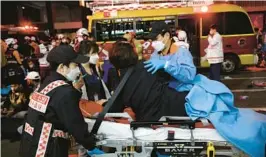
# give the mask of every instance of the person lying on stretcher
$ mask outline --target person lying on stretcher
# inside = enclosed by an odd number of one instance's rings
[[[110,109],[109,112],[122,112],[125,107],[131,107],[136,116],[136,121],[155,121],[159,120],[163,116],[187,116],[184,105],[185,103],[185,98],[188,92],[178,92],[173,89],[168,87],[171,76],[166,73],[162,71],[158,71],[155,75],[148,72],[144,67],[145,66],[143,62],[139,62],[137,54],[134,51],[132,46],[127,42],[121,41],[114,44],[113,51],[109,55],[110,62],[112,63],[117,70],[119,76],[121,80],[129,68],[134,67],[133,71],[119,95],[114,104]]]

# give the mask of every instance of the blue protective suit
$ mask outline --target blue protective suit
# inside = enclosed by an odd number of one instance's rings
[[[186,98],[186,102],[185,106],[187,114],[194,120],[198,118],[206,118],[210,120],[215,127],[219,134],[244,152],[253,157],[261,157],[265,156],[266,134],[266,116],[249,109],[239,109],[234,106],[234,97],[231,91],[223,84],[219,82],[211,80],[202,75],[196,75],[196,69],[193,63],[193,59],[188,49],[180,48],[177,53],[166,56],[160,56],[156,53],[153,53],[152,57],[162,57],[159,59],[165,59],[166,63],[164,70],[168,73],[175,79],[170,82],[169,86],[179,91],[190,91]]]
[[[163,69],[173,77],[172,81],[169,83],[169,87],[176,89],[178,91],[188,91],[194,86],[190,83],[193,81],[196,74],[196,68],[193,62],[193,58],[189,50],[186,49],[182,47],[181,46],[177,52],[171,55],[163,56],[159,56],[158,53],[154,52],[151,57],[151,58],[156,57],[160,57],[160,59],[162,59],[166,60],[166,63]]]
[[[261,157],[265,156],[266,134],[266,115],[260,114],[250,109],[239,109],[234,106],[234,97],[230,90],[223,84],[217,81],[211,80],[201,74],[197,75],[192,83],[194,86],[186,97],[186,102],[185,106],[187,114],[194,120],[198,118],[206,118],[210,120],[215,127],[218,132],[222,136],[234,145],[249,155],[253,157]]]

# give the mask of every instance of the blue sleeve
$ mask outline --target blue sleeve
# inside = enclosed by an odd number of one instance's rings
[[[196,73],[196,68],[193,62],[193,58],[189,50],[183,48],[179,48],[178,52],[177,52],[174,54],[167,60],[164,68],[167,73],[168,73],[177,80],[184,83],[188,83],[194,80]]]

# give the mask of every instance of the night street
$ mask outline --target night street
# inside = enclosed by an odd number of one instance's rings
[[[266,12],[266,1],[212,0],[87,0],[65,1],[17,1],[1,0],[1,7],[1,157],[133,157],[266,157]]]
[[[244,108],[252,108],[264,111],[266,111],[266,101],[265,97],[266,93],[266,88],[258,87],[254,86],[252,87],[250,86],[252,81],[261,80],[261,81],[266,80],[266,68],[265,71],[258,72],[254,72],[246,71],[243,70],[235,74],[225,75],[224,74],[222,78],[222,82],[230,88],[234,94],[235,98],[235,104],[237,107]],[[1,144],[2,149],[2,153],[1,157],[18,157],[17,153],[19,148],[19,142],[14,142],[12,143],[7,140],[2,140]],[[206,75],[207,75],[207,73],[208,69],[200,69],[199,71]],[[249,96],[244,100],[240,98],[244,96]],[[230,78],[227,77],[229,76]],[[223,78],[225,77],[226,79]]]

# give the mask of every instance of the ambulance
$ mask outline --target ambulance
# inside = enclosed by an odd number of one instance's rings
[[[130,4],[124,5],[104,6],[92,7],[93,13],[91,16],[87,16],[88,22],[88,29],[93,35],[99,43],[102,55],[100,55],[103,59],[111,49],[112,43],[123,36],[127,32],[135,32],[136,38],[144,42],[145,36],[149,33],[152,21],[165,21],[174,32],[176,27],[179,26],[187,32],[188,40],[190,46],[190,50],[194,59],[194,64],[198,67],[209,67],[208,61],[202,61],[201,58],[205,56],[205,49],[207,48],[208,44],[207,38],[209,33],[209,27],[213,24],[218,25],[218,32],[223,36],[224,61],[222,64],[222,68],[223,72],[230,73],[235,71],[242,65],[253,65],[257,63],[257,56],[254,52],[256,45],[256,36],[250,19],[246,11],[239,6],[231,4],[215,4],[211,1],[192,1],[188,2],[176,2],[144,4]],[[143,50],[143,58],[148,59],[153,50],[148,48]]]

